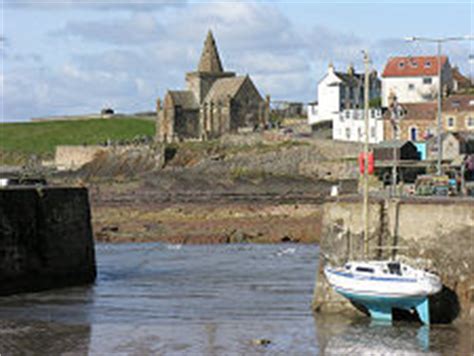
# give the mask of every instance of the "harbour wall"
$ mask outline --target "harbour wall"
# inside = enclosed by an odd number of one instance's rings
[[[443,290],[429,299],[432,322],[447,323],[459,320],[472,322],[474,318],[474,199],[438,198],[407,198],[390,200],[371,199],[369,206],[369,259],[385,259],[396,258],[415,267],[433,271],[441,277],[443,284]],[[321,261],[317,273],[317,279],[313,300],[313,309],[320,313],[359,313],[352,304],[331,289],[323,273],[323,268],[326,264],[341,265],[352,259],[361,259],[364,255],[363,231],[364,227],[361,197],[347,197],[326,202],[323,206],[322,219],[322,234],[320,248]]]
[[[0,296],[26,292],[31,292],[55,288],[92,283],[96,276],[95,253],[87,188],[20,187],[0,188]]]

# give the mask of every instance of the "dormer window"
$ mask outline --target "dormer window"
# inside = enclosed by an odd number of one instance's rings
[[[431,61],[426,61],[425,63],[425,67],[428,68],[432,67],[431,66]]]
[[[402,68],[400,69],[404,68],[405,64],[404,62],[399,62],[399,68]]]
[[[413,68],[417,68],[418,67],[418,63],[415,61],[411,61],[411,65]]]

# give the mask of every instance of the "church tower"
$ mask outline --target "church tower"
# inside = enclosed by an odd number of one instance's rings
[[[213,83],[220,78],[234,77],[236,73],[230,72],[224,72],[217,48],[215,40],[211,30],[209,30],[205,41],[204,46],[196,72],[191,72],[186,74],[187,90],[192,91],[194,94],[198,103],[202,103]]]

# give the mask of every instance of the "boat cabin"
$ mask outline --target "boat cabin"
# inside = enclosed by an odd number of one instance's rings
[[[359,262],[349,262],[345,264],[345,270],[349,271],[353,273],[360,273],[377,275],[386,274],[400,276],[405,275],[409,273],[409,269],[407,266],[395,261],[391,262],[386,262],[372,261],[367,263]]]

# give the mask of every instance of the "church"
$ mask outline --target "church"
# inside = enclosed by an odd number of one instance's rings
[[[160,142],[177,142],[185,140],[204,140],[216,138],[226,133],[235,132],[244,127],[251,128],[264,127],[268,121],[269,97],[265,102],[249,76],[238,76],[233,72],[224,71],[213,35],[210,30],[206,38],[197,71],[186,73],[186,90],[167,91],[163,101],[157,98],[157,115],[156,140]]]

